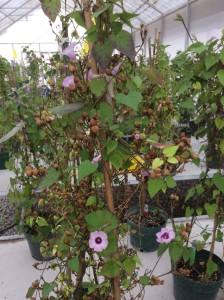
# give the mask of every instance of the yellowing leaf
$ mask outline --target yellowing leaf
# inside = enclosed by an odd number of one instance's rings
[[[159,158],[155,158],[152,163],[152,169],[154,169],[159,167],[164,164],[164,161],[163,160]]]

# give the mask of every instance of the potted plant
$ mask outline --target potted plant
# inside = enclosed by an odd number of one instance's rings
[[[224,264],[221,258],[215,256],[215,243],[219,242],[223,242],[223,234],[221,230],[223,223],[223,211],[222,200],[224,191],[223,188],[223,176],[221,172],[222,167],[223,145],[223,124],[222,120],[223,112],[223,78],[222,73],[223,61],[222,56],[223,37],[220,39],[210,40],[205,44],[197,41],[188,48],[185,53],[186,57],[190,57],[191,63],[189,70],[183,77],[183,82],[191,87],[193,93],[197,100],[195,103],[195,110],[199,113],[195,123],[200,124],[196,134],[200,137],[208,139],[208,143],[213,145],[217,144],[216,151],[219,153],[215,162],[211,167],[219,169],[209,176],[209,167],[199,175],[199,182],[196,186],[191,188],[186,196],[186,201],[192,197],[199,197],[203,194],[207,195],[206,202],[196,209],[193,207],[187,207],[186,213],[188,217],[193,216],[192,222],[178,226],[173,223],[173,230],[169,238],[169,232],[160,232],[157,237],[162,243],[158,251],[159,255],[168,248],[172,260],[175,265],[173,271],[174,293],[175,299],[215,299],[219,289],[223,283],[224,275]],[[207,226],[202,232],[198,240],[190,236],[196,216],[201,215],[203,209],[212,221],[212,230],[210,231]],[[202,146],[202,149],[207,153],[207,146]]]
[[[20,150],[12,157],[19,160],[19,166],[15,167],[13,159],[8,163],[16,176],[11,180],[12,188],[9,194],[11,199],[19,202],[25,216],[24,225],[35,224],[38,232],[46,226],[41,226],[43,220],[37,211],[41,207],[49,207],[56,217],[55,223],[50,229],[55,239],[48,239],[52,255],[56,256],[55,262],[47,265],[46,269],[59,270],[52,281],[46,282],[42,275],[33,282],[27,294],[27,298],[36,297],[58,299],[119,299],[133,295],[133,287],[139,287],[136,291],[138,298],[143,298],[144,287],[151,284],[152,271],[146,271],[143,276],[139,276],[137,267],[140,261],[135,250],[125,246],[122,240],[127,235],[128,227],[122,220],[125,204],[123,200],[122,207],[114,200],[117,185],[127,187],[126,180],[132,158],[136,156],[137,147],[124,142],[125,126],[132,130],[139,119],[137,115],[138,108],[142,101],[140,78],[134,76],[135,62],[135,51],[132,34],[122,29],[123,24],[129,24],[131,16],[123,9],[118,15],[113,12],[114,3],[107,1],[94,5],[88,1],[83,1],[81,8],[66,16],[60,15],[64,33],[59,37],[62,42],[62,49],[49,60],[40,59],[26,49],[29,62],[29,94],[23,85],[17,97],[20,104],[15,117],[23,122],[22,131],[15,136],[22,141]],[[66,35],[68,23],[73,19],[87,29],[86,38],[90,52],[83,56]],[[55,7],[42,2],[43,9],[53,23],[58,14],[60,6]],[[38,92],[38,82],[42,74],[49,91],[44,97]],[[128,116],[128,123],[124,124],[123,115]],[[35,264],[36,269],[43,267],[39,264]],[[92,24],[92,12],[96,25]],[[112,54],[115,49],[122,53]],[[44,217],[45,221],[50,224],[49,219]]]

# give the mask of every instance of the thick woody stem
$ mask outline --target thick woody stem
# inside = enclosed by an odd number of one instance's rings
[[[90,8],[90,1],[88,0],[83,0],[84,17],[85,19],[86,27],[87,31],[92,25],[92,22]],[[93,47],[93,43],[89,42],[89,49],[91,65],[92,73],[94,74],[98,74],[97,65],[95,61],[91,55],[92,47]]]
[[[109,210],[114,213],[115,212],[111,181],[109,161],[105,161],[103,165],[103,171],[105,187],[105,193],[106,203]],[[90,0],[83,0],[84,16],[87,30],[92,26],[92,22],[90,8]],[[120,278],[119,276],[111,279],[113,288],[113,299],[116,300],[120,300],[121,298],[120,283]],[[98,74],[97,65],[95,61],[91,56],[91,52],[93,45],[92,43],[89,43],[90,58],[91,62],[91,67],[93,74]],[[99,136],[100,140],[106,140],[107,136],[106,131],[102,128],[101,130],[100,128]],[[96,0],[96,4],[99,8],[102,5],[100,1]],[[108,98],[107,101],[109,100]]]

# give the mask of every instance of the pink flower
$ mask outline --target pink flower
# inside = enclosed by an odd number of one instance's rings
[[[67,88],[75,87],[74,79],[74,75],[70,75],[72,76],[67,76],[63,81],[62,85]]]
[[[100,252],[107,248],[108,244],[108,239],[107,234],[103,231],[93,231],[95,232],[91,232],[89,242],[89,247],[95,251],[98,252]]]
[[[144,171],[140,174],[144,177],[146,177],[150,175],[150,173],[146,171]]]
[[[157,238],[157,242],[160,243],[169,243],[175,238],[175,234],[174,231],[167,228],[162,228],[160,232],[156,233]]]
[[[101,159],[101,155],[97,155],[99,156],[94,157],[91,162],[92,163],[98,163]]]
[[[76,60],[76,56],[74,52],[74,48],[76,44],[74,41],[73,43],[72,43],[66,48],[62,51],[60,53],[61,56],[64,55],[68,56],[71,60]]]
[[[112,76],[116,76],[120,69],[120,67],[121,63],[120,63],[112,69],[111,74]]]
[[[134,135],[135,139],[138,139],[136,140],[140,139],[140,134],[136,134]]]

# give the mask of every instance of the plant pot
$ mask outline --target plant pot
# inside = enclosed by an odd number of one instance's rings
[[[212,261],[218,265],[218,271],[222,274],[223,278],[215,282],[208,282],[208,283],[197,281],[192,280],[187,278],[176,272],[173,273],[173,291],[175,300],[215,300],[219,289],[222,286],[224,278],[224,263],[218,256],[214,255]],[[202,250],[196,253],[196,258],[199,258],[205,260],[209,257],[209,251],[205,250]]]
[[[55,258],[54,256],[48,257],[43,257],[40,251],[40,242],[36,242],[32,241],[32,237],[33,235],[29,233],[25,233],[24,235],[28,243],[31,254],[31,255],[35,260],[42,261],[47,261]]]
[[[164,224],[160,226],[156,227],[143,227],[130,221],[126,221],[130,226],[130,242],[132,246],[132,247],[141,252],[152,252],[157,250],[159,246],[159,244],[156,240],[156,233],[160,231],[162,228],[166,226],[167,220],[168,217],[166,213],[161,211],[160,215],[164,218]],[[136,213],[140,211],[139,206],[135,206],[135,207],[130,208],[127,213],[127,216],[129,216]]]
[[[5,153],[0,153],[0,170],[6,169],[5,165],[6,161],[10,160],[9,159],[9,153],[7,152],[3,152]]]

